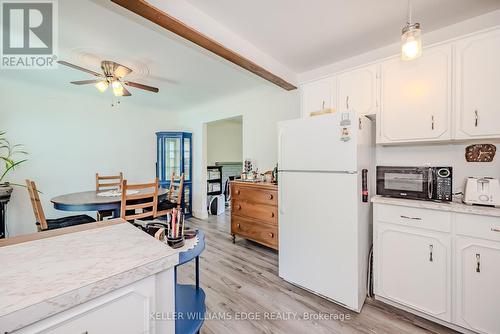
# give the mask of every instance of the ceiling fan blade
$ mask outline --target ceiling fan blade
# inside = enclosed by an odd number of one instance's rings
[[[97,77],[102,77],[102,74],[84,68],[67,62],[65,61],[58,61],[59,64],[66,66],[82,71],[93,75]]]
[[[129,86],[132,87],[141,89],[157,93],[159,92],[159,89],[155,87],[149,86],[134,82],[128,81],[124,81],[124,84]]]
[[[123,88],[123,95],[121,96],[130,96],[132,95],[124,86]]]
[[[81,81],[74,81],[70,82],[71,84],[80,85],[92,84],[96,84],[102,81],[103,80],[83,80]]]

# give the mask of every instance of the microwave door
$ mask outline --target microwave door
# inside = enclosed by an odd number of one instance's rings
[[[378,194],[383,195],[405,198],[422,199],[428,199],[432,194],[432,177],[429,179],[428,169],[418,168],[383,168],[377,178],[377,187],[380,190]]]

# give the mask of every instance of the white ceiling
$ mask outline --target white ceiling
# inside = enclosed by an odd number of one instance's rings
[[[296,72],[302,72],[322,66],[399,41],[401,28],[406,21],[407,0],[258,0],[246,1],[224,0],[186,0],[199,9]],[[424,33],[486,13],[500,8],[500,0],[413,0],[414,19],[422,24]]]
[[[135,103],[170,111],[176,111],[212,100],[254,89],[270,86],[272,90],[273,85],[262,79],[194,46],[162,29],[158,29],[151,23],[106,0],[59,0],[59,58],[89,69],[100,72],[100,60],[109,59],[128,66],[135,71],[126,79],[158,87],[161,91],[156,94],[129,87],[133,97],[123,97],[123,104],[130,98]],[[0,71],[0,76],[4,75],[52,87],[61,91],[70,90],[79,94],[83,97],[100,93],[92,85],[80,86],[70,85],[69,81],[93,79],[91,75],[60,65],[57,70]],[[103,94],[109,95],[110,102],[112,93],[109,91]]]

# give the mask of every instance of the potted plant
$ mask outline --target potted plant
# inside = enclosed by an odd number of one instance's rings
[[[14,144],[10,143],[5,136],[6,132],[4,131],[0,131],[0,159],[4,164],[5,168],[3,171],[0,167],[0,201],[7,202],[10,198],[11,194],[13,190],[12,185],[23,186],[21,185],[7,182],[6,178],[14,169],[26,161],[28,159],[15,160],[15,156],[26,155],[28,154],[20,148],[23,146],[19,144]]]

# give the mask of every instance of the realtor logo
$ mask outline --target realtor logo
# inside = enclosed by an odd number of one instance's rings
[[[57,16],[57,5],[56,0],[46,0],[42,1],[38,0],[27,1],[13,0],[1,0],[1,34],[2,42],[1,63],[0,67],[3,69],[40,69],[55,68],[57,63],[55,54],[57,41],[57,28],[56,24]]]

